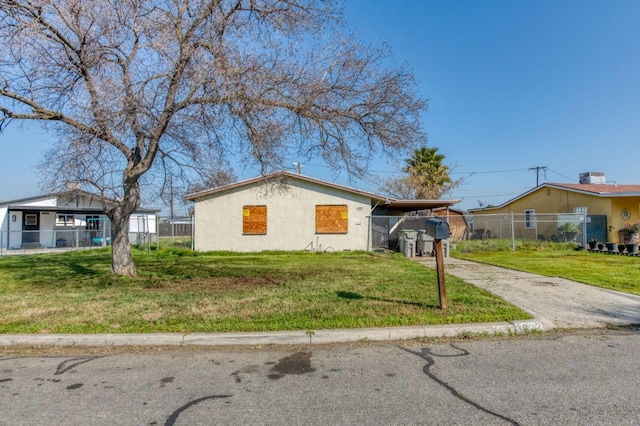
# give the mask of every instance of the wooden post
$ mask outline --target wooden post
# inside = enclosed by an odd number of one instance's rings
[[[438,287],[440,305],[441,309],[446,310],[447,308],[447,302],[445,281],[443,252],[442,241],[441,239],[436,239],[435,242],[436,266],[437,273]]]

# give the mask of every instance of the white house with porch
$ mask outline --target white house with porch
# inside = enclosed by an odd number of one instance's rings
[[[102,197],[75,188],[67,191],[2,202],[0,202],[0,249],[18,249],[104,246],[110,244],[111,224],[104,210]],[[145,234],[146,238],[154,239],[156,234],[156,217],[159,210],[149,209],[140,209],[131,216],[129,225],[130,241],[139,242],[141,233]],[[107,205],[114,201],[106,200]]]

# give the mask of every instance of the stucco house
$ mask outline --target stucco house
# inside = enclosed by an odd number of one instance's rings
[[[367,250],[373,247],[372,236],[373,227],[389,232],[388,225],[372,223],[371,218],[377,216],[403,215],[411,211],[448,207],[455,204],[458,200],[398,200],[303,175],[286,172],[279,172],[265,177],[258,177],[188,195],[186,199],[194,202],[194,248],[199,251],[225,250],[243,252],[270,250],[298,250],[321,251]]]
[[[102,198],[98,195],[76,189],[69,189],[63,192],[47,194],[4,202],[0,202],[0,248],[7,249],[52,248],[94,246],[106,245],[110,242],[111,226],[103,208]],[[152,236],[156,235],[156,216],[159,210],[149,209],[140,209],[130,217],[129,232],[134,243],[141,234]],[[114,201],[106,200],[107,204]]]
[[[527,219],[516,225],[516,235],[523,234],[530,230],[527,225],[534,223],[536,215],[547,214],[558,214],[561,219],[563,214],[584,214],[586,219],[586,239],[596,239],[602,242],[608,241],[619,242],[618,230],[626,223],[637,222],[640,218],[640,185],[626,185],[606,184],[604,174],[599,172],[590,172],[580,174],[580,183],[544,183],[510,200],[499,206],[469,210],[473,215],[474,227],[481,227],[482,220],[489,215],[512,213],[524,215]],[[546,231],[538,229],[538,234],[544,237]],[[557,232],[557,223],[550,227]]]

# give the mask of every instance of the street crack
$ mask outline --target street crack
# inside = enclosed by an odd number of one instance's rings
[[[456,398],[470,405],[475,408],[495,417],[503,420],[515,426],[519,426],[518,422],[484,407],[461,394],[451,385],[433,373],[431,369],[435,364],[435,357],[447,358],[451,357],[466,356],[470,354],[467,350],[458,347],[453,344],[449,344],[453,348],[460,352],[452,355],[440,355],[432,353],[430,348],[426,347],[421,348],[420,352],[412,350],[403,346],[395,345],[398,348],[404,351],[417,356],[426,361],[423,371],[428,377],[451,393]]]
[[[208,400],[223,399],[232,397],[232,395],[211,395],[207,396],[193,400],[174,411],[170,416],[165,423],[165,426],[173,426],[176,422],[181,413],[185,411],[191,407],[200,403]]]

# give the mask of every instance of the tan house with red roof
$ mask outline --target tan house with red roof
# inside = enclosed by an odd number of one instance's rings
[[[640,185],[622,185],[604,184],[604,175],[602,175],[602,183],[582,183],[578,184],[556,183],[545,183],[510,200],[499,206],[470,210],[474,217],[474,221],[484,215],[507,213],[516,213],[533,216],[547,213],[554,214],[584,213],[587,218],[587,239],[595,238],[602,242],[608,241],[619,242],[618,230],[626,223],[638,222],[640,218]],[[609,226],[613,227],[611,232]]]

